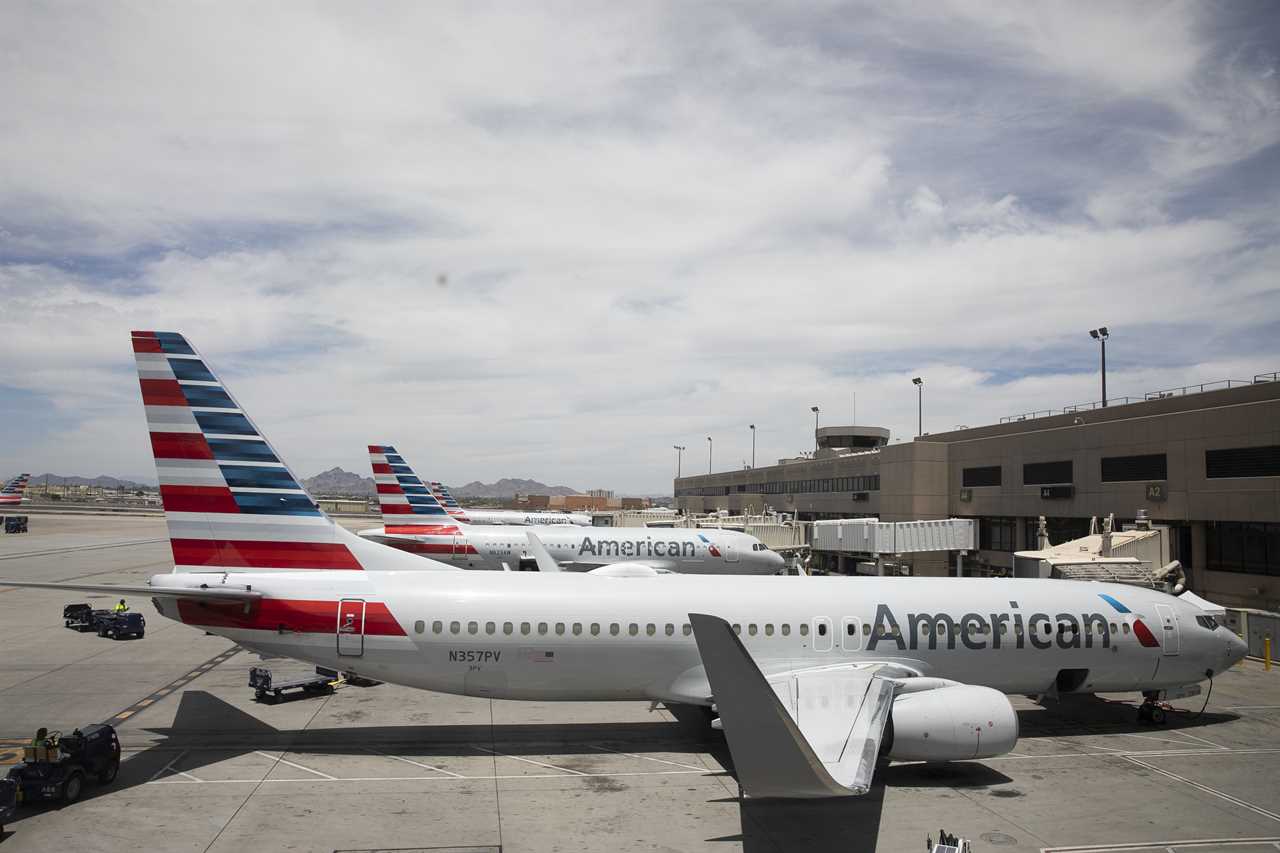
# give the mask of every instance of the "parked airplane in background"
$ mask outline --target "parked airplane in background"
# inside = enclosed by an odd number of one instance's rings
[[[591,515],[584,513],[563,512],[552,510],[523,511],[515,510],[463,508],[444,485],[437,481],[430,481],[429,486],[432,493],[445,508],[448,513],[467,523],[480,524],[524,524],[528,525],[567,524],[590,526],[592,522]]]
[[[706,574],[772,574],[784,569],[784,560],[752,536],[736,531],[715,529],[579,527],[561,525],[538,527],[537,538],[560,567],[573,571],[590,571],[609,566],[611,572],[648,574],[660,571]],[[469,525],[450,515],[403,458],[387,445],[370,445],[371,463],[385,526],[358,532],[362,537],[409,552],[434,557],[468,568],[495,570],[536,570],[538,564],[527,535],[528,527],[505,525]]]
[[[1244,643],[1192,604],[1159,592],[1125,585],[1048,579],[743,577],[731,579],[678,575],[620,580],[591,573],[528,574],[451,571],[450,566],[361,540],[329,520],[301,490],[270,444],[180,334],[135,331],[134,343],[175,561],[188,572],[155,575],[143,586],[0,581],[2,585],[150,596],[164,616],[230,639],[246,648],[412,687],[477,696],[537,700],[655,700],[716,706],[745,793],[758,797],[832,797],[866,792],[878,757],[938,761],[991,757],[1012,750],[1018,735],[1017,717],[1004,694],[1141,690],[1148,699],[1211,678],[1245,656]],[[196,556],[205,568],[190,574]]]
[[[23,494],[30,478],[30,474],[22,474],[5,483],[0,489],[0,506],[7,506],[16,505],[28,500]]]

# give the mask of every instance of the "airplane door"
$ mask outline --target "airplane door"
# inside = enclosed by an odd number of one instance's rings
[[[337,639],[337,653],[341,656],[362,656],[364,644],[365,601],[357,599],[342,599],[338,605],[336,633]]]
[[[861,620],[856,617],[846,617],[843,621],[841,637],[842,637],[842,647],[844,651],[857,651],[861,650],[862,641],[861,628]]]
[[[1162,630],[1161,643],[1164,655],[1172,656],[1180,654],[1180,634],[1175,612],[1170,605],[1156,604],[1155,608],[1160,619]]]
[[[736,547],[732,542],[727,542],[724,547],[724,560],[731,563],[739,561],[740,557],[739,553]]]
[[[813,639],[813,649],[816,651],[828,651],[832,649],[833,644],[833,640],[830,620],[825,617],[815,617],[812,623]]]

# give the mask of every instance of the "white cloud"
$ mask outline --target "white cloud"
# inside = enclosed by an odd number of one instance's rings
[[[792,454],[810,444],[808,406],[843,413],[858,390],[859,419],[914,433],[913,374],[927,374],[928,413],[944,428],[1089,397],[1094,349],[1082,332],[1104,320],[1115,329],[1116,393],[1280,364],[1280,349],[1255,332],[1277,320],[1274,236],[1275,199],[1174,214],[1176,193],[1276,142],[1276,80],[1205,28],[1198,7],[950,7],[925,15],[866,7],[690,9],[684,6],[441,9],[410,4],[379,9],[275,5],[249,14],[234,6],[54,8],[10,5],[0,12],[1,138],[0,221],[0,384],[46,397],[63,429],[17,438],[0,451],[0,467],[136,473],[149,469],[126,340],[130,327],[186,331],[302,474],[337,464],[363,472],[366,442],[393,441],[422,467],[451,481],[513,476],[644,492],[668,488],[673,442],[702,448],[710,431],[727,465],[750,453],[746,423],[759,424],[758,459]],[[1129,125],[1114,118],[1140,106],[1157,118]],[[1061,144],[1092,129],[1103,149]],[[1180,329],[1176,347],[1157,346],[1169,328]]]

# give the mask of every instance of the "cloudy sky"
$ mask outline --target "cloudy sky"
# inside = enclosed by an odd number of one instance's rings
[[[1109,392],[1114,396],[1280,369],[1280,6],[1247,1],[1193,3],[660,4],[2,4],[0,21],[0,474],[25,470],[154,478],[127,336],[131,328],[184,331],[302,476],[336,465],[367,474],[366,443],[396,443],[424,473],[455,483],[510,475],[637,494],[670,490],[676,443],[690,446],[685,469],[706,469],[706,435],[715,437],[715,468],[741,467],[756,423],[760,461],[812,446],[812,404],[828,424],[857,421],[915,434],[915,374],[925,377],[925,430],[991,422],[1009,414],[1098,399],[1097,348],[1086,330],[1109,325]]]

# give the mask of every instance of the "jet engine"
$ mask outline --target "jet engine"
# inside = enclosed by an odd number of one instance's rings
[[[1005,695],[991,688],[957,684],[936,689],[902,694],[894,700],[883,743],[883,751],[892,759],[910,761],[948,761],[994,757],[1012,751],[1017,741],[1019,729],[1017,716]]]

